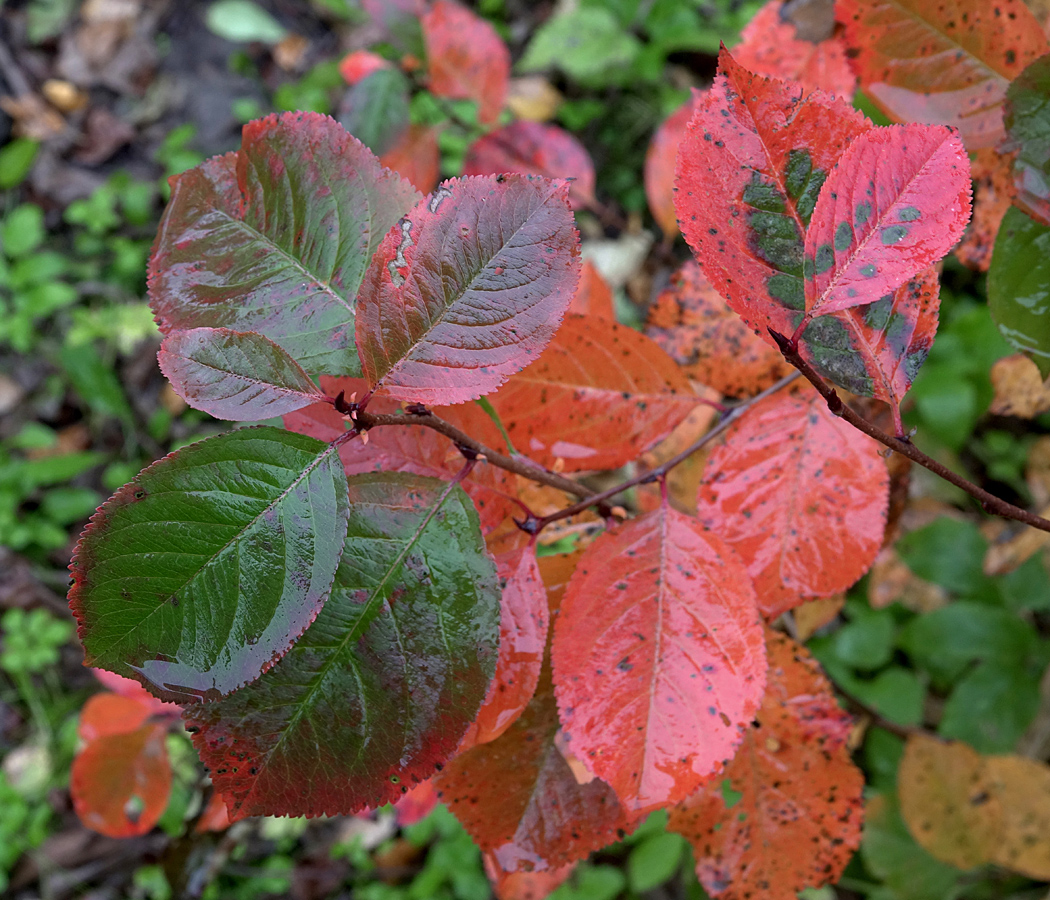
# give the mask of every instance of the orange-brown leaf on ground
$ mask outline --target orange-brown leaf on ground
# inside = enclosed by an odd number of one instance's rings
[[[571,875],[577,864],[573,862],[561,867],[533,872],[525,871],[506,872],[500,865],[492,853],[484,853],[483,858],[485,873],[492,884],[493,892],[497,900],[543,900]]]
[[[674,202],[674,183],[676,159],[679,145],[684,136],[696,102],[702,94],[694,91],[694,97],[670,115],[654,132],[647,150],[644,168],[644,184],[649,207],[654,219],[666,236],[675,236],[678,232],[677,218]]]
[[[712,451],[699,496],[698,515],[739,553],[755,582],[759,609],[769,619],[811,597],[828,596],[847,589],[868,570],[881,547],[888,505],[888,474],[877,443],[831,413],[818,393],[808,385],[796,392],[780,391],[749,408],[726,432],[724,443]]]
[[[625,464],[666,436],[700,401],[680,367],[654,341],[628,327],[600,318],[569,315],[539,358],[488,398],[498,413],[516,449],[548,468],[561,458],[566,471],[614,469]]]
[[[792,370],[777,350],[755,335],[708,281],[695,260],[688,260],[672,277],[670,285],[660,293],[650,310],[646,334],[653,339],[682,366],[688,376],[728,396],[737,397],[755,395]]]
[[[553,554],[540,557],[538,561],[541,575],[547,592],[549,608],[552,614],[556,614],[560,607],[562,599],[570,581],[583,554],[583,550],[577,550],[571,553]]]
[[[536,690],[545,653],[549,620],[547,597],[533,546],[528,546],[497,558],[497,571],[502,585],[500,647],[495,673],[478,716],[461,741],[460,750],[494,740],[504,733],[523,712]]]
[[[221,794],[213,790],[210,795],[207,802],[194,827],[194,832],[199,834],[211,831],[223,831],[231,825],[225,802]]]
[[[1039,761],[1013,755],[987,757],[986,766],[993,789],[1003,808],[1003,827],[991,857],[993,862],[1034,879],[1050,881],[1050,767]]]
[[[1050,409],[1050,386],[1044,382],[1036,364],[1028,357],[1022,354],[1015,354],[995,361],[991,370],[991,379],[995,394],[989,412],[995,415],[1013,416],[1030,419]]]
[[[961,869],[969,869],[991,860],[1003,826],[1003,809],[981,755],[964,743],[942,741],[930,736],[916,734],[909,737],[898,769],[897,786],[902,817],[917,842],[932,855]]]
[[[1042,28],[1022,0],[949,0],[937,4],[924,0],[838,0],[835,14],[846,26],[846,41],[856,54],[854,65],[865,93],[887,115],[896,121],[946,124],[958,128],[968,150],[994,147],[1004,136],[1002,106],[1007,86],[1030,63],[1050,49]]]
[[[830,685],[806,649],[785,636],[768,630],[769,675],[767,688],[755,724],[745,735],[743,745],[721,775],[711,778],[703,788],[671,811],[668,828],[685,836],[694,848],[698,878],[710,894],[730,900],[795,900],[799,889],[837,881],[860,841],[864,776],[851,761],[846,743],[850,732],[850,719],[836,704]]]
[[[509,82],[510,56],[508,49],[491,24],[467,8],[451,0],[436,0],[421,18],[427,57],[427,85],[435,95],[457,99],[469,99],[478,102],[478,120],[483,124],[494,123],[502,110]]]
[[[582,264],[579,284],[567,312],[576,315],[589,315],[615,322],[614,302],[612,290],[608,283],[593,263],[585,259]]]
[[[380,164],[395,171],[410,182],[423,194],[429,194],[436,188],[440,177],[440,156],[436,128],[415,124],[408,126],[396,141],[380,158]]]
[[[479,845],[506,872],[555,871],[616,840],[633,824],[610,786],[598,780],[580,786],[555,743],[558,716],[548,669],[542,677],[535,695],[523,714],[502,736],[454,758],[434,780],[439,795]]]
[[[88,743],[73,760],[70,781],[70,791],[76,813],[86,827],[110,837],[132,837],[149,832],[159,819],[167,804],[171,789],[172,775],[165,745],[166,725],[146,723],[134,730],[100,736]]]
[[[555,620],[551,657],[559,709],[570,751],[594,774],[612,785],[624,806],[640,814],[680,802],[732,756],[761,699],[765,681],[765,647],[750,578],[735,554],[714,532],[666,505],[604,533],[583,552]]]
[[[980,271],[988,271],[996,237],[1003,217],[1010,206],[1015,193],[1013,170],[1013,154],[1001,154],[990,148],[978,150],[971,164],[971,172],[974,183],[974,198],[972,219],[960,243],[955,249],[955,254],[964,265]]]
[[[781,0],[769,0],[756,14],[741,34],[741,42],[731,50],[738,63],[753,72],[758,74],[801,83],[807,91],[822,90],[852,100],[857,80],[846,57],[847,46],[837,34],[818,42],[799,38],[794,24],[783,17],[785,3]]]

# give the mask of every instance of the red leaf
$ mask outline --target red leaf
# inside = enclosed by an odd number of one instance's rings
[[[779,352],[757,337],[714,289],[694,260],[689,260],[672,277],[670,285],[660,293],[650,310],[646,333],[680,364],[689,377],[727,396],[740,397],[755,395],[792,370]]]
[[[703,94],[695,92],[694,97],[665,119],[653,134],[646,155],[644,170],[644,184],[649,207],[654,219],[666,236],[674,236],[679,232],[674,199],[675,171],[677,154],[695,107]]]
[[[461,741],[461,749],[494,740],[504,733],[522,713],[535,693],[546,649],[549,618],[546,590],[542,581],[533,545],[497,558],[497,571],[502,585],[500,643],[499,655],[494,676],[478,716]]]
[[[436,128],[419,125],[409,125],[395,143],[379,158],[382,165],[397,172],[424,194],[428,194],[436,188],[440,177],[440,155]]]
[[[614,791],[598,779],[579,785],[566,759],[555,744],[558,717],[548,669],[523,715],[498,740],[477,746],[453,759],[435,779],[439,795],[478,844],[506,872],[556,870],[621,837],[629,823]]]
[[[172,775],[165,745],[167,727],[160,724],[144,724],[136,730],[103,735],[88,743],[74,759],[70,779],[70,791],[75,811],[85,826],[110,837],[130,837],[147,833],[152,829],[166,808],[171,789]]]
[[[888,504],[888,474],[877,443],[832,414],[816,391],[808,387],[797,393],[778,392],[750,408],[726,431],[725,442],[711,453],[699,494],[699,517],[738,551],[755,583],[760,612],[770,619],[814,596],[827,596],[846,589],[867,571],[881,546]]]
[[[256,421],[279,416],[325,398],[306,372],[280,346],[264,336],[253,332],[238,332],[223,328],[197,328],[170,334],[165,339],[158,354],[158,364],[177,394],[193,407],[221,419]]]
[[[365,276],[357,306],[357,344],[365,377],[376,394],[435,405],[461,403],[492,391],[533,359],[551,338],[575,291],[579,268],[578,236],[567,202],[568,185],[534,177],[513,175],[466,178],[447,182],[403,218],[381,243]]]
[[[750,74],[723,49],[720,58],[720,72],[710,92],[701,99],[677,158],[675,204],[684,234],[707,278],[754,332],[771,343],[767,327],[791,335],[801,319],[806,300],[802,267],[805,233],[821,187],[846,147],[871,127],[871,123],[841,100],[816,91],[804,96],[802,87]]]
[[[384,234],[419,196],[395,174],[382,169],[372,153],[330,118],[311,113],[286,113],[255,121],[244,126],[241,150],[212,159],[172,179],[172,197],[161,223],[150,264],[149,300],[163,334],[202,326],[257,332],[275,341],[310,373],[355,374],[360,371],[352,343],[355,297],[368,263]]]
[[[807,91],[820,90],[835,94],[851,102],[856,82],[856,78],[846,58],[846,45],[837,35],[818,42],[798,38],[795,25],[783,18],[784,0],[769,0],[756,14],[741,34],[741,43],[733,48],[733,54],[738,64],[757,74],[801,83]]]
[[[583,260],[579,283],[568,310],[570,314],[591,316],[615,322],[614,300],[611,288],[594,264],[588,260]]]
[[[970,216],[970,168],[966,151],[957,135],[947,127],[914,124],[873,129],[857,137],[835,165],[819,195],[805,240],[806,298],[807,318],[873,302],[895,291],[904,282],[942,257],[960,238]]]
[[[885,114],[899,121],[938,123],[958,128],[969,151],[994,146],[1003,138],[1002,104],[1008,84],[1032,61],[1050,49],[1040,25],[1021,0],[950,0],[937,4],[924,0],[838,0],[835,14],[846,26],[846,41],[856,51],[855,65],[863,90]]]
[[[483,124],[495,123],[501,112],[509,83],[510,57],[508,49],[491,24],[463,6],[450,0],[436,0],[421,19],[427,56],[428,87],[434,94],[450,98],[475,100],[478,104],[478,120]]]
[[[88,699],[81,712],[77,729],[78,736],[85,742],[90,742],[101,737],[130,732],[138,730],[153,713],[150,703],[112,693],[105,692],[94,695]],[[174,704],[161,704],[175,708],[180,713],[181,709]],[[160,702],[146,694],[155,704]]]
[[[419,822],[432,812],[439,800],[432,778],[413,787],[397,801],[394,805],[397,816],[398,825],[403,828]]]
[[[594,201],[595,174],[593,164],[587,151],[575,137],[557,126],[531,121],[520,120],[480,137],[469,147],[464,163],[463,174],[468,176],[507,173],[532,174],[554,179],[573,179],[569,195],[572,208],[578,209]]]
[[[574,862],[558,868],[533,872],[525,871],[508,872],[503,870],[492,854],[487,853],[482,855],[485,872],[492,884],[493,892],[497,900],[544,900],[560,885],[566,881],[578,864]]]
[[[91,668],[91,672],[100,683],[110,691],[148,706],[151,715],[166,715],[177,716],[181,715],[182,709],[178,704],[161,701],[154,697],[138,682],[103,669]]]
[[[229,816],[222,795],[217,791],[213,790],[208,799],[207,804],[198,819],[194,829],[194,833],[203,833],[211,831],[224,831],[230,824]]]
[[[665,506],[598,537],[584,552],[568,588],[555,626],[552,656],[557,698],[570,749],[592,772],[612,785],[624,806],[640,813],[682,801],[731,756],[760,701],[765,682],[765,650],[750,578],[729,547],[696,520]]]
[[[514,376],[490,399],[515,447],[541,465],[552,466],[561,458],[566,471],[614,469],[622,466],[666,436],[700,402],[681,369],[655,342],[630,328],[606,320],[569,315],[542,356],[520,374]]]
[[[861,840],[863,774],[852,764],[846,743],[852,723],[838,706],[827,681],[804,647],[775,632],[768,630],[769,683],[754,725],[745,735],[743,746],[722,774],[670,812],[668,828],[684,835],[694,848],[698,878],[710,894],[729,900],[795,900],[801,889],[837,881]],[[740,795],[727,803],[726,787]]]
[[[339,63],[339,71],[348,85],[352,86],[377,71],[383,69],[392,68],[392,64],[382,56],[366,50],[358,50],[347,54]]]

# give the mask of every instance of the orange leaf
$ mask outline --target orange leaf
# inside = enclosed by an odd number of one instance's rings
[[[723,773],[671,812],[668,828],[684,835],[694,847],[698,877],[708,892],[728,900],[796,900],[798,890],[837,881],[860,841],[864,776],[852,763],[846,744],[851,720],[837,705],[829,684],[806,649],[779,633],[767,631],[769,662],[768,686],[753,727],[746,733],[742,747]]]
[[[77,731],[81,741],[90,742],[102,737],[122,734],[139,730],[153,712],[149,704],[131,697],[106,692],[93,695],[88,699],[81,712]],[[173,707],[181,714],[181,709],[175,704],[164,704]]]
[[[650,311],[646,334],[651,337],[682,366],[688,376],[728,396],[738,397],[755,395],[792,370],[781,354],[755,335],[707,280],[696,262],[690,259],[672,277],[670,286],[660,293]]]
[[[664,506],[602,535],[586,549],[571,580],[555,624],[552,658],[558,703],[570,749],[594,774],[611,784],[624,806],[639,813],[680,802],[732,756],[760,701],[765,681],[764,643],[750,578],[729,547],[696,520]]]
[[[228,812],[222,795],[217,791],[213,790],[208,799],[207,803],[198,820],[194,829],[194,833],[203,833],[211,831],[224,831],[230,824]]]
[[[399,826],[404,827],[417,823],[431,813],[439,800],[432,778],[413,787],[394,804]]]
[[[70,789],[75,811],[85,826],[110,837],[130,837],[145,834],[151,830],[166,808],[171,788],[172,776],[165,745],[167,727],[161,724],[146,724],[133,731],[103,735],[88,743],[74,760],[71,773]]]
[[[579,284],[567,312],[576,315],[587,315],[615,322],[614,301],[612,290],[607,282],[593,263],[585,259],[582,264]]]
[[[409,125],[393,145],[380,158],[380,164],[395,171],[410,182],[423,194],[429,194],[436,188],[440,177],[440,156],[436,128],[419,125]]]
[[[509,81],[510,59],[509,51],[491,24],[463,6],[450,0],[436,0],[421,19],[427,55],[428,86],[434,94],[455,99],[469,99],[478,102],[478,120],[483,124],[495,123],[502,109]]]
[[[821,397],[809,385],[797,393],[778,392],[750,408],[727,430],[724,443],[712,452],[699,495],[699,517],[739,552],[755,582],[760,612],[769,619],[811,597],[832,595],[849,587],[869,569],[881,546],[888,504],[888,474],[876,443],[832,414]]]
[[[955,249],[956,255],[966,266],[986,272],[990,264],[995,241],[1003,217],[1010,206],[1015,193],[1013,166],[1013,154],[1001,154],[992,149],[983,149],[978,151],[971,165],[971,172],[974,182],[973,216],[961,242]]]

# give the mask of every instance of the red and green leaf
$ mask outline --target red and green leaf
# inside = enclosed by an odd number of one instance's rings
[[[820,192],[805,239],[804,262],[807,318],[872,303],[890,294],[910,278],[943,257],[960,238],[970,217],[970,168],[966,151],[957,135],[947,127],[915,124],[872,129],[857,137],[839,159]]]
[[[509,82],[510,56],[508,49],[491,24],[467,8],[451,0],[435,0],[421,18],[427,57],[427,85],[435,95],[457,99],[469,99],[478,102],[478,120],[483,124],[494,124],[502,110]]]
[[[270,427],[255,427],[212,438],[177,451],[143,470],[96,511],[78,544],[70,567],[73,580],[69,604],[77,619],[86,662],[138,680],[159,698],[188,704],[224,695],[258,678],[305,631],[329,595],[340,558],[347,519],[346,479],[335,448],[306,437]]]
[[[784,0],[769,0],[755,15],[741,33],[741,43],[733,48],[733,56],[740,65],[756,74],[798,82],[808,91],[819,90],[840,96],[851,101],[857,80],[846,57],[847,46],[837,34],[818,41],[799,38],[795,25],[784,17]]]
[[[487,695],[476,720],[471,725],[463,739],[462,746],[469,747],[494,740],[504,733],[522,713],[535,693],[546,650],[549,620],[548,602],[533,545],[497,557],[497,570],[502,587],[501,606],[500,647],[496,670]]]
[[[472,503],[456,484],[398,472],[353,476],[349,485],[350,515],[345,548],[332,594],[313,624],[286,655],[257,682],[221,700],[196,706],[187,712],[196,745],[234,819],[252,815],[315,815],[349,813],[391,802],[434,774],[450,757],[482,704],[496,663],[499,623],[499,592],[495,568],[485,549]]]
[[[848,588],[869,569],[882,543],[888,503],[888,474],[876,443],[831,413],[822,398],[809,386],[797,393],[779,392],[748,409],[726,432],[725,441],[710,456],[699,493],[699,517],[737,551],[754,581],[759,609],[764,616],[771,619],[811,597],[828,596]]]
[[[695,261],[689,259],[672,277],[670,285],[659,294],[650,310],[646,333],[670,355],[690,378],[733,398],[755,395],[792,370],[779,352],[756,336],[710,284]]]
[[[699,400],[680,368],[655,342],[632,329],[607,320],[569,315],[543,354],[524,371],[514,376],[490,399],[515,447],[543,466],[551,466],[560,458],[567,471],[613,469],[622,466],[663,438],[698,405]]]
[[[750,576],[730,548],[697,520],[664,506],[602,535],[586,549],[569,584],[555,625],[552,658],[558,703],[570,749],[595,775],[611,784],[625,807],[640,813],[680,802],[731,757],[760,702],[765,682],[765,649]]]
[[[570,203],[575,210],[594,201],[595,173],[593,163],[586,149],[572,134],[554,125],[524,120],[519,120],[478,138],[468,149],[462,173],[467,176],[507,173],[532,174],[554,179],[572,179],[569,195]]]
[[[684,835],[693,846],[698,878],[711,895],[728,900],[795,900],[800,890],[837,881],[861,841],[863,774],[851,761],[847,743],[851,720],[837,705],[830,685],[806,649],[785,636],[767,630],[769,661],[768,685],[754,725],[745,735],[741,748],[722,774],[670,812],[668,828]]]
[[[217,418],[241,421],[256,421],[279,416],[324,399],[324,395],[305,371],[277,344],[259,333],[238,332],[223,328],[198,328],[171,333],[165,339],[158,354],[160,368],[178,395],[194,408],[201,409]]]
[[[519,719],[497,740],[477,746],[452,760],[435,780],[439,795],[479,845],[504,872],[557,870],[618,839],[634,824],[619,803],[610,785],[596,779],[580,785],[554,740],[559,728],[558,711],[547,669],[534,696]]]
[[[244,127],[241,149],[210,160],[172,179],[172,197],[161,223],[150,264],[149,299],[162,333],[206,327],[259,332],[278,344],[309,373],[356,374],[360,371],[353,344],[355,297],[369,261],[385,233],[418,199],[418,194],[397,176],[381,168],[372,153],[331,119],[312,113],[286,113],[251,122]]]
[[[1004,115],[1004,124],[1011,147],[1017,151],[1014,167],[1016,190],[1016,204],[1043,225],[1050,225],[1050,153],[1047,148],[1046,136],[1050,122],[1050,52],[1031,64],[1012,82],[1007,91]]]
[[[684,104],[661,123],[652,136],[646,155],[644,167],[644,183],[648,205],[654,219],[665,235],[674,236],[679,232],[674,199],[676,158],[695,106],[702,94],[696,92],[691,100]]]
[[[358,301],[357,344],[366,379],[375,394],[436,405],[460,403],[490,392],[534,359],[552,337],[575,291],[579,272],[578,237],[567,201],[568,185],[530,176],[471,177],[447,182],[409,213],[384,239],[369,266]]]
[[[1002,104],[1008,85],[1031,62],[1050,49],[1040,24],[1022,0],[946,0],[937,4],[925,0],[837,0],[836,15],[846,26],[846,40],[855,53],[854,64],[864,91],[887,116],[898,121],[942,124],[957,127],[969,151],[997,145],[1003,137]]]

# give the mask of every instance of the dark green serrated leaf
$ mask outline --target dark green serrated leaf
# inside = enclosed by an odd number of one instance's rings
[[[246,429],[191,445],[149,466],[98,509],[77,546],[71,568],[74,581],[69,603],[78,620],[87,663],[137,679],[161,699],[187,703],[216,698],[248,683],[279,659],[312,621],[329,593],[340,558],[347,516],[346,477],[336,448],[305,436],[268,427]]]
[[[316,621],[285,657],[260,680],[222,700],[191,709],[196,744],[234,818],[252,815],[314,815],[348,813],[390,802],[431,775],[449,758],[483,701],[496,664],[500,621],[500,595],[495,566],[486,551],[473,504],[458,484],[404,473],[369,473],[349,480],[350,514],[345,547],[332,594]]]
[[[1046,223],[1050,210],[1050,54],[1035,59],[1007,88],[1003,112],[1003,122],[1010,142],[1017,151],[1014,165],[1017,202]]]
[[[342,102],[339,117],[340,124],[350,133],[378,155],[385,153],[409,125],[409,82],[399,70],[383,68],[378,70],[360,81],[350,89]]]

